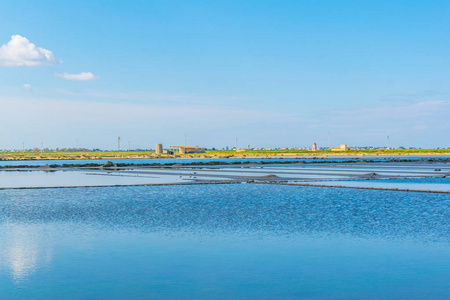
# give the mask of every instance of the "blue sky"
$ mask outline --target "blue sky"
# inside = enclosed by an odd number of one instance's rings
[[[240,146],[309,146],[314,142],[326,147],[329,130],[332,144],[384,146],[389,134],[392,146],[433,147],[450,147],[450,32],[450,1],[253,1],[94,1],[2,1],[0,7],[0,59],[0,148],[39,147],[41,142],[48,147],[64,147],[79,146],[108,149],[115,148],[118,135],[133,148],[148,148],[159,142],[169,145],[184,143],[185,132],[189,144],[211,147],[234,146],[236,136]],[[24,52],[30,44],[52,52],[49,58],[37,50],[40,56],[23,66],[32,54]],[[9,43],[13,36],[20,36],[21,49]]]

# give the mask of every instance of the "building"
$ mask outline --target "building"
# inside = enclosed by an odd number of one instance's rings
[[[345,144],[342,144],[338,147],[331,148],[331,151],[346,151],[351,149]]]
[[[177,148],[179,153],[180,154],[199,153],[205,153],[205,147],[191,146],[170,146],[171,151],[176,152]]]
[[[317,151],[318,150],[317,145],[314,141],[311,151],[312,150],[313,151]]]
[[[156,144],[156,154],[162,154],[163,152],[163,145],[161,144]]]

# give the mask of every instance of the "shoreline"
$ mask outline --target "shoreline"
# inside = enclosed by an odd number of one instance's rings
[[[157,154],[152,151],[97,151],[51,152],[0,152],[0,161],[15,161],[68,160],[95,160],[142,159],[206,159],[210,160],[215,159],[308,159],[350,158],[392,157],[429,156],[450,156],[450,149],[396,149],[394,150],[359,150],[337,151],[306,151],[292,152],[281,150],[253,151],[251,150],[242,152],[209,150],[204,153],[194,154]]]
[[[25,165],[0,167],[0,175],[6,180],[2,182],[0,189],[34,189],[57,188],[94,187],[142,186],[171,185],[212,184],[235,183],[259,183],[304,186],[403,191],[449,193],[448,186],[434,185],[427,185],[431,183],[449,183],[437,178],[445,178],[450,176],[450,158],[441,159],[435,158],[419,158],[412,160],[405,159],[375,160],[320,161],[315,160],[305,161],[291,160],[282,162],[276,161],[247,162],[243,161],[232,162],[228,161],[190,162],[182,164],[175,161],[170,164],[158,163],[152,164],[100,163],[49,165]],[[419,181],[402,181],[392,184],[385,184],[378,179],[412,179],[419,178]],[[354,180],[360,181],[365,180],[363,184],[353,184]],[[420,178],[436,178],[431,180],[424,180]],[[96,175],[90,179],[85,175]]]
[[[177,155],[173,156],[157,156],[149,155],[144,157],[128,156],[102,156],[94,157],[90,156],[58,157],[22,157],[18,156],[13,159],[0,157],[0,162],[15,161],[52,161],[75,160],[116,160],[120,159],[127,160],[143,160],[147,159],[154,160],[164,159],[162,160],[171,159],[179,160],[188,159],[196,160],[233,159],[296,159],[300,160],[307,159],[314,159],[351,158],[357,159],[364,158],[378,158],[382,157],[393,158],[409,157],[414,156],[424,157],[429,156],[450,156],[450,153],[432,153],[407,153],[357,154],[350,153],[322,154],[315,155],[311,154],[285,154],[251,155],[189,155],[181,156]]]
[[[25,169],[48,169],[49,171],[58,169],[69,168],[101,168],[107,170],[115,170],[119,168],[136,167],[161,167],[174,168],[188,166],[228,166],[232,165],[236,166],[240,165],[244,166],[271,165],[278,164],[282,165],[301,164],[329,164],[344,163],[357,164],[380,163],[391,163],[414,162],[450,162],[450,158],[428,158],[424,157],[414,159],[398,158],[399,157],[381,161],[374,159],[359,160],[358,158],[343,161],[335,160],[320,160],[320,159],[312,161],[292,160],[287,160],[261,161],[257,162],[249,161],[233,161],[229,162],[219,161],[212,159],[207,162],[190,162],[156,163],[114,163],[108,164],[110,161],[105,160],[105,164],[93,163],[75,164],[77,163],[63,164],[28,165],[27,166],[25,159],[23,165],[0,165],[0,170]],[[27,160],[31,162],[35,160]],[[62,158],[61,161],[65,161]]]
[[[53,189],[64,189],[87,188],[98,188],[100,187],[105,188],[128,187],[161,186],[181,186],[192,185],[237,184],[253,184],[276,185],[280,185],[304,187],[332,188],[347,189],[377,190],[389,191],[406,192],[434,193],[441,194],[450,194],[450,191],[428,190],[407,189],[397,188],[368,187],[361,187],[337,185],[327,185],[304,183],[305,184],[299,183],[273,182],[257,182],[233,180],[234,181],[203,181],[180,183],[162,183],[158,184],[154,183],[144,184],[131,184],[109,185],[76,186],[34,187],[1,187],[0,191],[5,190],[30,190]]]

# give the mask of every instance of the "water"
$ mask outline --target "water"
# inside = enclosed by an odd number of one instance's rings
[[[225,185],[124,187],[29,190],[0,190],[0,298],[25,299],[47,299],[51,298],[84,299],[112,298],[217,299],[268,299],[279,298],[363,299],[449,299],[450,293],[450,196],[439,194],[246,184],[223,184]]]
[[[116,172],[101,172],[77,170],[75,171],[43,171],[32,169],[29,171],[0,171],[0,189],[7,188],[36,188],[59,187],[99,186],[131,185],[181,183],[191,182],[188,176],[181,177],[177,175],[153,176],[149,174],[138,175],[134,174],[127,174]]]
[[[450,159],[450,155],[426,155],[422,156],[406,155],[398,155],[394,156],[366,156],[362,157],[358,156],[337,156],[310,158],[246,158],[242,159],[234,158],[194,158],[160,159],[91,159],[69,160],[30,160],[8,161],[0,161],[0,166],[18,166],[22,165],[39,166],[49,165],[78,164],[104,164],[108,161],[111,161],[115,163],[132,164],[175,164],[220,162],[227,163],[239,163],[248,162],[253,163],[268,162],[272,163],[279,162],[332,162],[343,162],[356,160],[361,161],[374,161],[407,160],[438,159]]]
[[[311,184],[317,184],[329,186],[363,187],[370,188],[400,189],[416,190],[427,191],[433,191],[450,192],[450,177],[435,177],[431,178],[396,178],[382,179],[360,180],[341,180],[313,182],[308,182]]]

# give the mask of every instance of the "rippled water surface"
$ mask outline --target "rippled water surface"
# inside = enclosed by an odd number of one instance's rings
[[[220,184],[201,186],[163,186],[18,190],[0,190],[0,298],[41,299],[55,298],[78,299],[118,298],[223,299],[300,298],[349,299],[450,299],[450,196],[441,194],[248,184]]]

